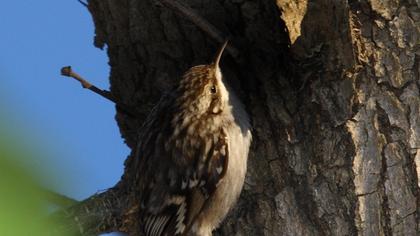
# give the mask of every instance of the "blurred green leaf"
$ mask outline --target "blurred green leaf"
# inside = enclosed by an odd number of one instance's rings
[[[46,197],[43,190],[39,186],[36,170],[29,170],[28,167],[22,167],[21,160],[28,158],[32,155],[26,152],[20,147],[21,143],[13,143],[8,137],[7,133],[3,132],[0,139],[0,235],[3,236],[43,236],[47,234],[49,228],[53,227],[52,223],[47,223],[47,219],[50,212]]]

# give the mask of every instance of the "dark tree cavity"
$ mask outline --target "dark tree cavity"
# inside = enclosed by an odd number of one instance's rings
[[[251,117],[254,137],[245,186],[239,202],[215,235],[420,235],[420,196],[419,192],[420,158],[420,65],[420,2],[413,0],[276,0],[181,0],[222,32],[239,51],[239,57],[225,55],[221,63],[225,76],[244,102]],[[114,97],[131,107],[135,107],[138,118],[117,110],[116,117],[122,136],[130,148],[135,149],[137,132],[142,122],[164,91],[175,85],[185,70],[194,65],[208,63],[220,44],[212,39],[189,20],[160,4],[160,0],[88,0],[88,7],[96,26],[95,47],[106,48],[109,57],[111,92]],[[69,221],[57,230],[93,235],[105,232],[118,231],[140,236],[137,214],[139,209],[135,181],[142,176],[136,169],[136,161],[132,155],[127,158],[124,176],[113,188],[57,214]]]

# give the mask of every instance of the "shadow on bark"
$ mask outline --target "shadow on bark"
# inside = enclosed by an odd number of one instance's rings
[[[393,13],[394,18],[387,19],[377,1],[339,1],[319,0],[315,1],[217,0],[183,1],[224,33],[240,51],[239,60],[229,56],[223,57],[222,68],[225,76],[244,102],[252,119],[254,139],[245,186],[238,204],[215,235],[389,235],[415,235],[418,230],[419,191],[415,162],[420,156],[416,148],[420,147],[418,72],[418,57],[412,54],[419,48],[409,42],[403,46],[394,35],[405,30],[419,34],[411,20],[419,18],[413,2],[400,3]],[[162,93],[176,84],[182,73],[191,66],[208,62],[218,45],[189,21],[151,0],[112,0],[108,1],[90,0],[88,6],[96,26],[95,46],[107,49],[111,68],[110,80],[112,96],[134,108],[139,117],[133,117],[118,111],[116,117],[122,136],[130,148],[134,148],[139,127]],[[90,199],[68,210],[71,216],[87,217],[78,226],[93,234],[101,232],[120,231],[138,235],[136,180],[142,176],[137,170],[133,152],[127,159],[123,178],[113,189],[99,196],[100,200]],[[406,53],[413,62],[400,61],[405,70],[410,70],[417,76],[396,87],[393,71],[383,76],[378,72],[379,51]],[[100,206],[101,201],[113,203]],[[384,9],[395,9],[385,4]],[[383,57],[384,68],[387,62]],[[390,28],[380,27],[388,24]],[[397,203],[404,202],[406,207]]]

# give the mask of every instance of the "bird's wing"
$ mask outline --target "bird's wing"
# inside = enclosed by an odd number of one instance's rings
[[[196,137],[196,140],[178,139],[172,140],[168,139],[175,130],[170,121],[171,112],[171,107],[161,102],[151,114],[152,118],[148,119],[143,127],[137,154],[141,161],[140,169],[141,207],[141,219],[145,235],[150,236],[173,235],[182,235],[199,211],[193,208],[202,207],[195,202],[193,195],[200,191],[205,200],[213,194],[218,184],[227,171],[228,161],[228,148],[227,135],[223,129],[204,139]]]

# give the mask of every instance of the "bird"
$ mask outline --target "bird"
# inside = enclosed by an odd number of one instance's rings
[[[219,65],[223,53],[228,42],[226,41],[217,52],[215,58],[210,64],[194,66],[187,70],[173,90],[164,95],[150,113],[140,129],[136,151],[136,157],[139,163],[138,173],[141,177],[138,181],[139,191],[141,232],[147,236],[212,236],[212,231],[217,228],[238,200],[244,183],[247,167],[247,161],[252,138],[250,120],[244,106],[224,78]]]

